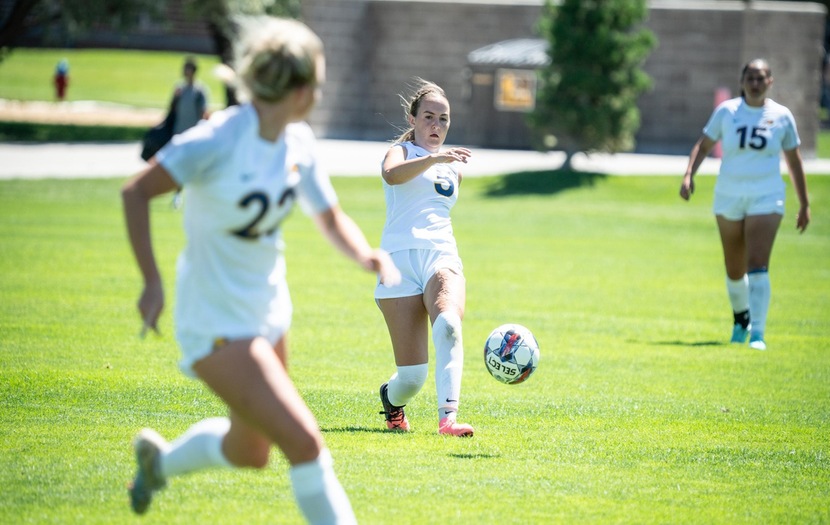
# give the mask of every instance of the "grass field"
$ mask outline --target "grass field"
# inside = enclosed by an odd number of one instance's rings
[[[291,336],[293,377],[319,421],[359,520],[366,524],[691,523],[826,523],[830,522],[830,224],[826,219],[830,177],[809,177],[814,222],[803,236],[794,231],[794,197],[789,189],[788,214],[777,241],[771,268],[773,291],[766,353],[726,344],[731,324],[716,229],[709,211],[713,177],[700,177],[696,199],[686,204],[677,197],[678,177],[619,177],[539,173],[465,180],[454,218],[468,280],[468,308],[465,323],[465,373],[460,417],[476,426],[476,436],[468,441],[437,436],[433,377],[407,410],[414,432],[407,435],[385,433],[376,388],[392,373],[393,363],[383,321],[372,300],[373,279],[336,254],[298,211],[287,223],[289,274],[296,311]],[[276,452],[266,471],[211,471],[174,479],[142,520],[130,515],[125,488],[134,468],[129,439],[147,424],[172,438],[201,418],[223,414],[220,403],[177,371],[170,307],[162,318],[162,336],[141,341],[135,303],[141,285],[126,243],[118,193],[121,180],[0,181],[0,392],[4,419],[0,431],[0,523],[299,523],[284,462]],[[542,347],[541,367],[527,383],[512,388],[495,382],[484,369],[480,350],[487,332],[502,322],[522,322],[534,331]],[[343,204],[376,244],[383,221],[382,193],[377,178],[335,178]],[[174,258],[181,246],[180,215],[162,198],[152,207],[156,245],[172,302]]]
[[[23,49],[14,50],[0,65],[0,99],[31,101],[54,101],[54,89],[52,80],[56,63],[65,57],[70,65],[70,80],[66,101],[96,101],[116,103],[139,107],[164,108],[169,104],[174,84],[182,78],[182,65],[186,53],[150,51],[79,49]],[[215,56],[195,55],[199,65],[197,79],[206,85],[210,91],[209,102],[212,109],[224,107],[224,94],[221,84],[212,74],[212,69],[219,62]]]

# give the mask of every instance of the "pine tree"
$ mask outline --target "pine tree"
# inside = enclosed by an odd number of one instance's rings
[[[540,86],[536,108],[529,116],[529,121],[536,134],[540,149],[561,149],[567,153],[566,168],[575,152],[610,152],[631,151],[634,147],[634,136],[640,125],[640,115],[636,103],[638,96],[651,86],[651,79],[641,69],[642,64],[657,41],[653,33],[641,25],[647,15],[646,0],[564,0],[558,5],[546,0],[540,27],[549,44],[550,64],[540,72]]]

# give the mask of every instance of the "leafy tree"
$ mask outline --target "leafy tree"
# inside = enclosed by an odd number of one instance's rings
[[[222,63],[231,66],[233,59],[233,42],[239,29],[237,21],[239,16],[256,16],[269,15],[296,18],[300,13],[300,0],[187,0],[187,10],[191,17],[204,21],[214,43],[214,51],[219,57]],[[228,106],[238,103],[233,85],[225,84],[226,102]]]
[[[554,5],[553,0],[546,0],[540,25],[543,34],[550,44],[549,51],[551,63],[540,72],[540,86],[536,108],[529,116],[529,122],[538,138],[540,149],[562,148],[567,154],[565,167],[569,168],[572,155],[579,151],[590,152],[595,151],[616,152],[632,150],[634,146],[634,136],[639,127],[640,117],[636,102],[639,95],[650,87],[652,81],[640,68],[656,41],[654,34],[640,25],[647,15],[646,0],[562,0],[560,5]]]
[[[13,49],[20,38],[33,29],[51,28],[43,34],[45,43],[58,44],[95,26],[103,24],[116,29],[125,30],[135,26],[143,15],[160,18],[163,5],[156,0],[13,0],[6,2],[6,13],[0,13],[0,62]]]

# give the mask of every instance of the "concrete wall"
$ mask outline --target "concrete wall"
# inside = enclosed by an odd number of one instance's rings
[[[384,140],[393,138],[404,122],[398,94],[405,91],[412,77],[419,76],[436,82],[445,88],[452,106],[453,122],[447,142],[473,145],[471,138],[482,135],[470,131],[470,116],[478,109],[472,104],[467,55],[480,47],[507,39],[535,36],[544,1],[454,0],[303,0],[303,18],[327,44],[328,80],[323,90],[325,98],[310,118],[320,137]],[[653,90],[640,98],[642,126],[637,136],[639,151],[688,152],[712,110],[715,90],[725,86],[737,95],[739,70],[747,60],[761,56],[771,61],[775,81],[770,97],[788,106],[796,116],[805,157],[814,156],[818,121],[818,110],[825,17],[825,9],[821,4],[788,2],[688,1],[651,1],[647,26],[658,36],[659,44],[643,66],[653,79]]]
[[[444,88],[452,104],[453,122],[448,141],[459,143],[466,142],[468,114],[469,82],[466,67],[468,53],[496,41],[534,33],[541,9],[541,2],[471,2],[374,0],[303,0],[303,18],[325,41],[329,76],[322,101],[312,118],[312,123],[321,135],[337,138],[382,140],[394,138],[398,128],[406,125],[398,94],[405,93],[414,76],[436,82]]]
[[[818,104],[821,82],[825,10],[821,4],[786,2],[731,2],[727,1],[689,2],[651,1],[647,25],[659,39],[659,45],[645,62],[645,69],[653,79],[653,90],[642,96],[638,104],[641,110],[641,127],[638,137],[638,149],[665,150],[689,149],[712,111],[715,90],[721,87],[729,88],[732,97],[740,94],[739,77],[742,66],[752,58],[763,57],[771,63],[774,80],[769,96],[790,108],[796,118],[805,156],[814,156],[816,136],[819,128]]]

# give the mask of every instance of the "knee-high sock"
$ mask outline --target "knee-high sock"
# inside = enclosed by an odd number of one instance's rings
[[[209,418],[196,423],[177,439],[172,442],[166,450],[162,452],[160,463],[161,472],[164,477],[175,476],[211,467],[231,467],[232,465],[225,457],[222,451],[222,444],[224,437],[230,429],[230,420],[226,418]]]
[[[404,406],[420,391],[426,380],[428,373],[428,366],[425,362],[424,364],[403,366],[397,366],[397,372],[389,379],[387,393],[389,401],[395,406]]]
[[[296,500],[301,511],[309,523],[313,525],[348,525],[357,524],[349,499],[334,473],[333,462],[330,452],[324,448],[316,460],[295,465],[290,468],[289,474]]]
[[[764,334],[766,321],[771,295],[771,286],[768,272],[766,268],[750,270],[748,274],[750,314],[752,326],[751,331],[758,334]]]
[[[731,306],[734,313],[741,313],[750,310],[748,280],[748,276],[745,274],[742,278],[735,280],[730,279],[727,275],[726,280],[726,284]]]
[[[435,349],[436,361],[436,384],[439,420],[454,414],[458,411],[463,367],[463,343],[461,321],[460,317],[454,313],[448,312],[442,312],[436,319],[432,328],[432,336]]]

